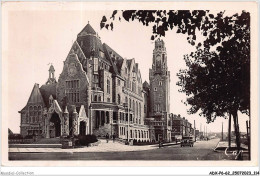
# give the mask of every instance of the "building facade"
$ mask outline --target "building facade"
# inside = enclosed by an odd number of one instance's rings
[[[147,82],[143,83],[138,63],[133,59],[125,59],[106,44],[101,42],[101,38],[88,23],[77,36],[76,40],[73,44],[63,64],[63,69],[57,81],[54,68],[51,64],[49,71],[49,77],[45,85],[35,84],[31,94],[25,107],[20,111],[21,119],[20,131],[23,136],[30,135],[40,135],[46,138],[52,138],[61,136],[76,135],[94,134],[99,137],[103,137],[108,133],[110,136],[116,134],[117,138],[125,140],[134,139],[144,141],[155,140],[155,130],[152,126],[145,124],[145,120],[150,116],[150,104],[153,104],[150,98],[154,99],[154,97],[149,95],[150,88]],[[169,109],[166,103],[161,109],[166,112]],[[165,85],[169,83],[162,80]]]
[[[191,123],[186,119],[184,118],[186,117],[182,117],[179,115],[171,114],[170,117],[171,117],[172,127],[171,136],[171,140],[174,141],[177,139],[181,139],[184,136],[194,136],[194,128],[193,128]]]

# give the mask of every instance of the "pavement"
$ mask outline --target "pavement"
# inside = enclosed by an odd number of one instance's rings
[[[77,152],[120,152],[125,151],[123,152],[132,151],[137,151],[150,150],[158,148],[158,144],[156,145],[135,146],[124,145],[124,144],[117,142],[109,141],[107,144],[106,140],[101,139],[100,142],[101,142],[98,146],[88,147],[74,148],[70,149],[52,148],[53,147],[47,148],[39,148],[41,147],[33,148],[34,147],[27,148],[23,148],[17,147],[9,148],[9,153],[15,153],[13,152],[24,153],[40,153],[59,152],[66,152],[70,153]]]
[[[70,149],[50,149],[43,153],[36,151],[41,151],[38,147],[35,152],[27,153],[29,152],[9,152],[9,160],[230,160],[234,159],[225,155],[224,152],[214,152],[214,149],[218,143],[220,139],[213,139],[208,141],[198,141],[194,143],[194,147],[180,147],[180,145],[172,145],[159,148],[158,149],[158,145],[140,146],[130,146],[124,145],[120,143],[114,143],[112,142],[106,143],[104,139],[99,146]]]

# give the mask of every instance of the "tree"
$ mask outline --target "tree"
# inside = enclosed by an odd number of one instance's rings
[[[114,10],[110,18],[103,16],[100,24],[101,28],[104,28],[113,30],[114,26],[113,21],[117,19],[120,21],[123,19],[127,21],[139,21],[144,25],[150,27],[152,26],[153,32],[150,39],[153,40],[157,37],[165,36],[166,31],[176,28],[178,33],[188,34],[187,40],[190,44],[196,46],[197,51],[184,57],[188,69],[180,70],[178,75],[180,80],[177,85],[181,86],[181,92],[185,92],[188,97],[187,102],[191,107],[189,110],[190,113],[195,113],[201,111],[200,115],[206,116],[208,123],[213,121],[218,117],[223,117],[230,113],[233,117],[236,136],[236,143],[239,150],[240,144],[239,128],[237,112],[240,111],[249,114],[250,104],[250,14],[244,11],[230,16],[225,15],[225,11],[213,14],[209,11],[195,10],[191,11],[185,10],[173,11],[175,10],[126,10],[118,11]],[[205,38],[203,42],[196,42],[196,31],[200,32]]]
[[[240,137],[237,111],[249,114],[250,104],[250,17],[248,13],[242,12],[240,16],[236,14],[230,17],[226,17],[224,25],[220,29],[216,28],[220,34],[216,34],[226,36],[227,39],[222,40],[216,50],[217,51],[210,51],[207,46],[205,49],[198,48],[196,52],[185,56],[185,61],[188,68],[180,71],[178,75],[181,80],[177,83],[183,88],[179,91],[187,93],[188,98],[187,103],[191,105],[190,113],[195,113],[201,110],[201,114],[205,116],[209,122],[213,122],[217,116],[225,116],[226,113],[231,114],[233,117],[236,136],[236,143],[239,151],[240,147]],[[209,35],[210,36],[205,41],[211,43],[214,33],[214,29]]]

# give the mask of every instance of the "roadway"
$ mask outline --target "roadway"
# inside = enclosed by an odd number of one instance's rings
[[[154,147],[147,150],[120,151],[120,148],[124,148],[124,144],[106,143],[104,142],[99,146],[96,147],[100,150],[94,150],[90,152],[48,152],[40,153],[34,152],[30,153],[26,152],[9,152],[9,159],[12,160],[225,160],[229,158],[222,153],[218,153],[213,151],[220,139],[213,139],[208,141],[197,141],[194,145],[194,147],[180,147],[180,145],[176,145],[168,146],[162,148]],[[115,151],[103,151],[107,148],[111,147],[112,144]],[[104,148],[101,153],[100,148]],[[144,145],[139,147],[145,147]],[[134,146],[128,146],[131,147],[136,147]]]

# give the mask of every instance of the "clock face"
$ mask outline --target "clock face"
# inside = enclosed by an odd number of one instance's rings
[[[160,61],[161,59],[162,58],[158,55],[156,58],[156,61]]]
[[[70,63],[68,69],[68,75],[71,76],[72,76],[76,75],[77,71],[76,68],[75,63]]]

